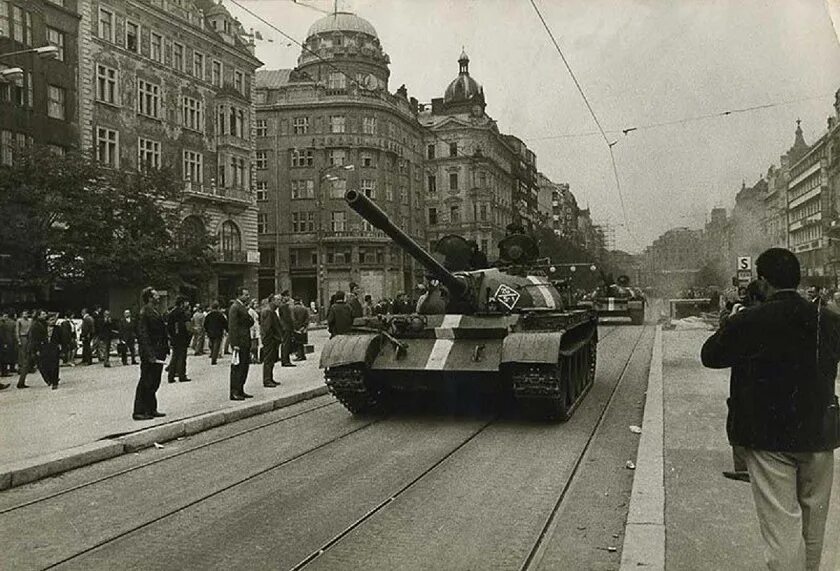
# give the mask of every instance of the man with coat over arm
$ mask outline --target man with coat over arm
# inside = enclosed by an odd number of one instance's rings
[[[248,310],[248,304],[250,300],[249,290],[245,288],[239,288],[237,297],[233,302],[229,310],[228,324],[229,328],[229,341],[233,351],[230,376],[230,399],[238,401],[253,397],[243,391],[248,373],[250,361],[251,331],[254,321]]]
[[[840,316],[799,296],[796,290],[800,280],[800,263],[791,251],[773,247],[756,258],[757,273],[766,301],[760,305],[742,310],[726,318],[721,328],[706,341],[701,352],[702,363],[709,368],[732,368],[728,404],[727,433],[731,444],[743,447],[764,544],[765,561],[771,570],[819,569],[833,475],[833,449],[839,445],[832,422],[836,415],[834,387],[840,350]]]
[[[160,385],[163,366],[169,351],[166,325],[159,311],[158,307],[160,296],[152,287],[146,287],[141,294],[144,305],[140,312],[137,329],[140,361],[140,378],[136,390],[133,416],[133,420],[148,420],[166,415],[158,411],[156,393]]]

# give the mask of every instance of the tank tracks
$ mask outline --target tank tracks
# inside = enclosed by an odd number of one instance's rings
[[[383,407],[384,395],[379,391],[371,390],[366,384],[364,379],[365,373],[363,366],[343,366],[328,369],[325,373],[325,381],[328,389],[345,408],[354,414],[362,414],[378,412]]]
[[[557,364],[550,365],[542,364],[518,364],[512,367],[510,373],[513,395],[524,417],[539,420],[568,420],[594,382],[597,350],[597,342],[593,337],[575,354],[568,356],[561,356]]]

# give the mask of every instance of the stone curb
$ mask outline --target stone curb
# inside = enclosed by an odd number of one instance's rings
[[[640,568],[656,571],[665,569],[665,530],[664,513],[665,501],[664,476],[663,356],[662,325],[657,325],[648,381],[641,436],[637,456],[629,510],[623,546],[620,571],[636,570]]]
[[[34,458],[23,460],[0,467],[0,491],[22,485],[80,467],[152,446],[159,443],[198,433],[227,423],[274,410],[327,394],[328,390],[325,385],[293,394],[202,414],[137,431],[114,439],[102,440]]]

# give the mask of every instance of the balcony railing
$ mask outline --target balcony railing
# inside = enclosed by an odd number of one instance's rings
[[[233,263],[247,263],[247,253],[243,251],[223,250],[216,248],[216,262]]]
[[[190,196],[246,205],[254,204],[256,200],[255,194],[251,190],[223,187],[218,187],[213,184],[210,185],[196,184],[188,180],[184,184],[184,193]]]
[[[350,239],[367,239],[380,238],[384,239],[387,238],[384,232],[376,230],[377,231],[363,231],[355,230],[357,231],[350,230],[352,231],[328,231],[324,233],[324,241],[344,241]]]

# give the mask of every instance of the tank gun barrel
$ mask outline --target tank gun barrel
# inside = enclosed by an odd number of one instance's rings
[[[400,247],[426,268],[433,276],[444,284],[452,295],[458,297],[464,296],[468,289],[468,285],[465,279],[455,275],[448,270],[428,252],[419,245],[401,229],[392,222],[384,211],[364,194],[356,190],[348,190],[345,195],[345,200],[354,211],[371,224],[385,233]]]

